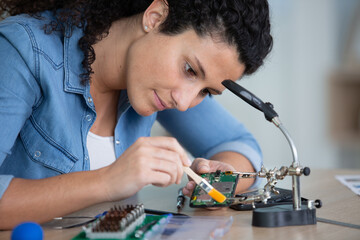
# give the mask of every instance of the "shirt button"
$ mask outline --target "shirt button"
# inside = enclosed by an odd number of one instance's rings
[[[86,115],[86,119],[87,121],[91,121],[92,119],[91,115]]]
[[[35,151],[34,156],[35,157],[37,158],[41,156],[41,152],[39,151]]]
[[[85,160],[88,160],[90,158],[87,156],[85,156]]]
[[[89,98],[87,99],[89,103],[92,103],[93,101],[91,97],[87,97]]]
[[[117,140],[114,142],[118,145],[121,143],[119,142],[121,141]]]

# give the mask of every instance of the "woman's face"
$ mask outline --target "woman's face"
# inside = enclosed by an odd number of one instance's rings
[[[194,30],[189,30],[183,33],[173,36],[168,36],[155,31],[151,31],[138,39],[130,46],[126,61],[126,86],[130,103],[137,113],[143,116],[147,116],[157,111],[161,111],[165,109],[175,108],[181,111],[185,111],[189,108],[193,107],[200,103],[208,93],[215,95],[220,94],[226,88],[220,83],[226,79],[230,79],[237,80],[243,73],[245,68],[244,64],[239,63],[237,51],[234,47],[224,43],[215,41],[209,36],[203,37],[199,37]]]

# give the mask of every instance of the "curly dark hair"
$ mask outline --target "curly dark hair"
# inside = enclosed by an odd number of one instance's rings
[[[167,17],[160,27],[160,32],[170,35],[179,34],[189,29],[194,29],[199,36],[209,35],[220,38],[220,40],[236,47],[239,54],[239,61],[245,65],[245,74],[249,75],[257,70],[263,63],[264,59],[271,50],[273,41],[270,32],[269,7],[267,0],[162,0],[169,6],[169,12]],[[78,27],[83,29],[84,35],[79,41],[79,47],[84,53],[84,59],[82,63],[85,73],[80,76],[83,81],[88,81],[92,72],[91,64],[95,61],[95,53],[92,46],[108,34],[111,24],[118,19],[138,14],[144,12],[153,0],[117,0],[113,1],[97,0],[1,0],[0,5],[0,16],[9,15],[15,15],[23,13],[30,14],[36,17],[38,13],[47,10],[53,11],[57,20],[44,26],[45,32],[49,34],[53,31],[62,31],[65,35],[65,27],[69,22],[72,27]]]

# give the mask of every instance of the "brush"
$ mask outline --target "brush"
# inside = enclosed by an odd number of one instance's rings
[[[183,169],[186,174],[194,180],[196,184],[198,184],[201,189],[202,189],[210,196],[215,200],[220,203],[224,202],[226,199],[226,198],[222,193],[217,190],[207,181],[203,178],[198,175],[189,167],[183,166]]]

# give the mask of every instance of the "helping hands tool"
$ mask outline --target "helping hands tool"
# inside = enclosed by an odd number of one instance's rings
[[[264,188],[264,190],[254,195],[249,197],[228,199],[234,201],[233,204],[240,203],[252,203],[259,201],[266,203],[270,196],[270,192],[276,193],[275,186],[278,180],[282,180],[286,176],[292,176],[292,188],[293,204],[263,208],[253,210],[253,225],[263,227],[274,227],[296,225],[316,224],[316,214],[315,207],[321,207],[321,202],[316,202],[310,199],[307,206],[301,206],[300,185],[300,180],[299,178],[302,174],[306,176],[310,174],[310,169],[306,167],[302,168],[298,160],[297,150],[293,141],[289,134],[281,122],[271,103],[265,103],[250,92],[233,81],[231,80],[224,80],[222,83],[226,88],[252,106],[264,113],[266,120],[271,122],[282,131],[289,143],[292,151],[293,161],[289,167],[281,167],[279,170],[275,168],[268,170],[264,167],[257,173],[244,173],[238,172],[242,178],[247,178],[262,177],[267,178],[267,183]]]

